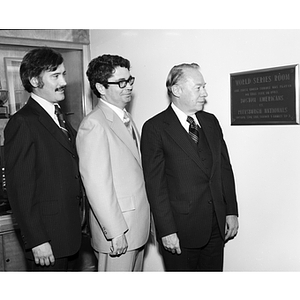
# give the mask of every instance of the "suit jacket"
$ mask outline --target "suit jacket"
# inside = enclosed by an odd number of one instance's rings
[[[126,236],[128,244],[128,250],[138,249],[146,243],[149,235],[150,213],[149,205],[146,194],[140,156],[139,152],[133,139],[130,135],[122,121],[113,110],[100,101],[96,107],[82,122],[79,128],[76,141],[79,157],[79,163],[80,171],[87,196],[91,206],[90,221],[93,248],[98,251],[104,253],[110,253],[111,239],[126,232]],[[136,137],[138,133],[134,125]]]
[[[30,98],[26,105],[11,117],[5,129],[5,144],[4,148],[5,158],[5,166],[8,197],[13,213],[20,228],[26,251],[26,256],[33,259],[31,248],[46,242],[50,242],[55,258],[70,256],[74,254],[79,250],[81,242],[81,225],[79,209],[80,193],[80,179],[78,165],[78,158],[75,148],[75,131],[67,121],[66,125],[72,137],[72,145],[67,139],[60,129],[46,111],[34,100]]]
[[[166,110],[147,121],[143,126],[141,143],[142,159],[148,197],[159,237],[165,236],[176,232],[179,237],[181,247],[194,248],[202,247],[208,242],[211,232],[213,211],[215,211],[222,236],[224,239],[226,215],[238,215],[234,179],[226,145],[218,122],[214,115],[202,111],[197,113],[196,115],[207,138],[212,154],[212,167],[210,175],[204,168],[201,159],[188,134],[182,126],[170,105]]]

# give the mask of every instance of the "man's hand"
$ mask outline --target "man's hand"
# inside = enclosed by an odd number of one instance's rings
[[[33,254],[34,258],[36,264],[40,264],[42,266],[47,265],[45,266],[49,266],[51,264],[53,265],[55,261],[55,258],[52,252],[52,250],[51,245],[47,242],[45,243],[40,245],[33,248],[32,249]]]
[[[167,236],[163,237],[162,236],[162,241],[163,245],[166,250],[171,252],[174,253],[181,254],[180,243],[179,245],[179,240],[176,233],[174,233]]]
[[[239,226],[238,221],[238,217],[234,215],[229,215],[227,216],[226,217],[225,234],[225,241],[226,241],[236,236],[237,235]]]
[[[119,236],[112,239],[111,244],[112,242],[112,246],[110,247],[111,251],[110,255],[113,256],[119,256],[126,253],[128,246],[127,240],[125,234],[123,234]]]

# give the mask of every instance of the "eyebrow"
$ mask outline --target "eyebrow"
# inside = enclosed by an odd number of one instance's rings
[[[204,83],[196,83],[195,86],[201,86],[199,87],[203,86],[206,86],[206,82]]]
[[[63,72],[55,70],[56,71],[50,71],[48,72],[52,74],[50,75],[56,75],[59,74],[57,75],[62,74],[66,74],[67,73],[65,69]]]

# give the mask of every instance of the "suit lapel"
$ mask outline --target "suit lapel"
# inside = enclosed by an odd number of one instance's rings
[[[200,112],[196,113],[196,117],[197,117],[200,124],[204,133],[210,148],[212,155],[213,163],[212,167],[212,171],[211,176],[213,175],[216,169],[216,163],[218,158],[217,157],[217,153],[219,153],[218,147],[218,143],[216,139],[216,135],[214,131],[214,125],[205,118],[201,110]]]
[[[207,176],[207,174],[200,163],[199,155],[198,155],[189,139],[189,137],[186,132],[184,128],[182,126],[171,106],[169,106],[167,110],[164,112],[166,112],[166,116],[165,121],[166,127],[165,129],[166,131],[186,154],[199,166],[206,176]]]
[[[140,149],[140,135],[136,126],[132,118],[130,113],[128,111],[128,115],[131,121],[132,127],[133,130],[136,138],[135,145],[137,145],[137,149]]]
[[[39,117],[39,121],[59,143],[69,151],[74,154],[74,150],[72,148],[70,143],[66,138],[59,127],[58,126],[52,119],[44,109],[35,101],[31,98],[30,98],[27,104],[30,108],[34,110]]]
[[[122,121],[112,109],[108,106],[100,101],[99,101],[98,105],[103,112],[106,118],[107,119],[112,130],[118,137],[129,149],[140,165],[141,165],[141,159],[137,148],[135,142],[128,132],[125,126]],[[132,122],[137,138],[139,136],[135,127],[134,122]]]

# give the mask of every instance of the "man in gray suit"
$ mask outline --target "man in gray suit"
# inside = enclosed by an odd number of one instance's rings
[[[98,259],[98,271],[142,271],[144,247],[148,239],[150,222],[150,212],[146,193],[139,149],[139,133],[130,115],[126,110],[126,105],[131,101],[134,78],[130,73],[130,62],[126,59],[116,55],[103,55],[92,60],[89,65],[87,73],[91,88],[95,94],[100,99],[96,107],[82,122],[78,131],[77,140],[77,146],[79,157],[80,172],[91,207],[90,223],[92,238],[92,246]]]

